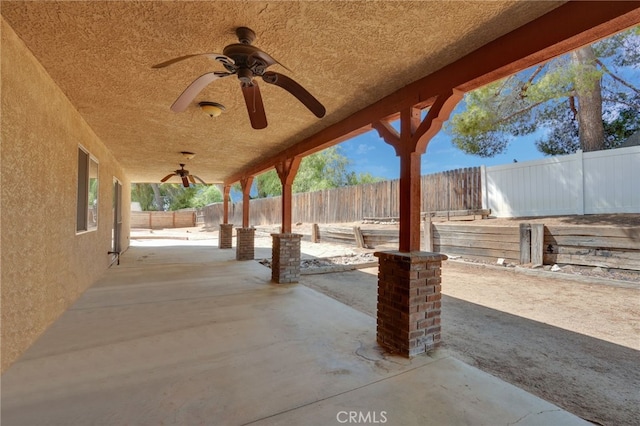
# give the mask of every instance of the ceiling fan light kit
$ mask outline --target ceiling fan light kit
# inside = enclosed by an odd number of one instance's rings
[[[262,77],[264,82],[281,87],[295,97],[317,117],[322,118],[326,113],[325,107],[303,87],[292,79],[282,74],[272,71],[267,71],[268,67],[277,64],[288,70],[287,68],[265,52],[252,45],[256,38],[255,32],[246,27],[240,27],[235,30],[239,43],[230,44],[224,48],[222,54],[214,53],[191,54],[175,58],[153,66],[153,68],[162,68],[187,59],[198,56],[206,56],[221,63],[228,72],[212,72],[206,73],[194,80],[182,93],[172,105],[170,109],[175,112],[183,112],[205,87],[216,80],[233,75],[238,77],[252,127],[257,130],[267,127],[267,121],[263,103],[256,77]],[[199,105],[203,111],[213,117],[220,115],[224,108],[216,110],[216,106],[222,105],[212,102],[200,102]]]
[[[208,115],[212,118],[220,116],[225,110],[225,107],[221,104],[215,102],[203,101],[198,104],[203,112]]]

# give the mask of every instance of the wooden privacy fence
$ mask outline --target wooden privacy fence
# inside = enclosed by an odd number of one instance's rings
[[[159,229],[170,228],[191,227],[196,226],[196,211],[171,211],[167,212],[163,211],[131,211],[131,228]]]
[[[327,190],[294,194],[292,198],[292,218],[294,223],[342,223],[359,221],[367,217],[378,217],[383,218],[399,216],[399,180],[389,180],[375,183],[349,186]],[[474,167],[421,176],[422,191],[421,211],[426,212],[477,209],[482,209],[481,172],[479,167]],[[281,224],[281,197],[250,200],[250,225]],[[203,208],[205,227],[218,227],[223,218],[223,203],[215,203]],[[229,222],[240,226],[242,222],[242,201],[229,205]]]

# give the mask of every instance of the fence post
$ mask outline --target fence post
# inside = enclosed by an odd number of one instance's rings
[[[542,265],[543,263],[544,235],[544,224],[531,224],[531,263],[534,265]]]
[[[311,240],[313,243],[317,243],[321,240],[320,239],[319,227],[317,223],[313,223],[311,232],[312,232],[311,236]]]
[[[363,236],[360,227],[356,226],[354,226],[353,231],[354,229],[354,234],[356,242],[358,248],[365,248],[365,245]]]
[[[520,243],[520,264],[526,264],[531,262],[531,224],[525,223],[521,223],[519,227]]]
[[[482,203],[482,209],[487,209],[491,208],[487,205],[489,204],[487,186],[487,173],[486,166],[482,165],[480,168],[481,177],[480,175],[480,183]]]
[[[429,252],[433,252],[433,235],[432,228],[431,217],[428,212],[425,216],[424,225],[424,251]]]

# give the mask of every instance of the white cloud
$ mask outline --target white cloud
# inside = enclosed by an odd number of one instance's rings
[[[377,149],[373,146],[365,144],[359,144],[356,151],[356,154],[361,155],[363,155],[370,151]]]

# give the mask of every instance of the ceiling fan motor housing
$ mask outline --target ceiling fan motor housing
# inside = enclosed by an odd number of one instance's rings
[[[235,32],[236,32],[236,35],[241,43],[251,45],[256,38],[256,35],[254,31],[247,27],[238,27]]]
[[[234,65],[231,70],[233,72],[237,72],[238,78],[245,83],[249,83],[255,75],[262,76],[269,65],[264,59],[260,57],[261,51],[256,47],[244,44],[236,44],[238,43],[226,46],[223,51],[224,55],[230,58],[234,61]],[[226,65],[225,63],[225,68],[230,69]]]

